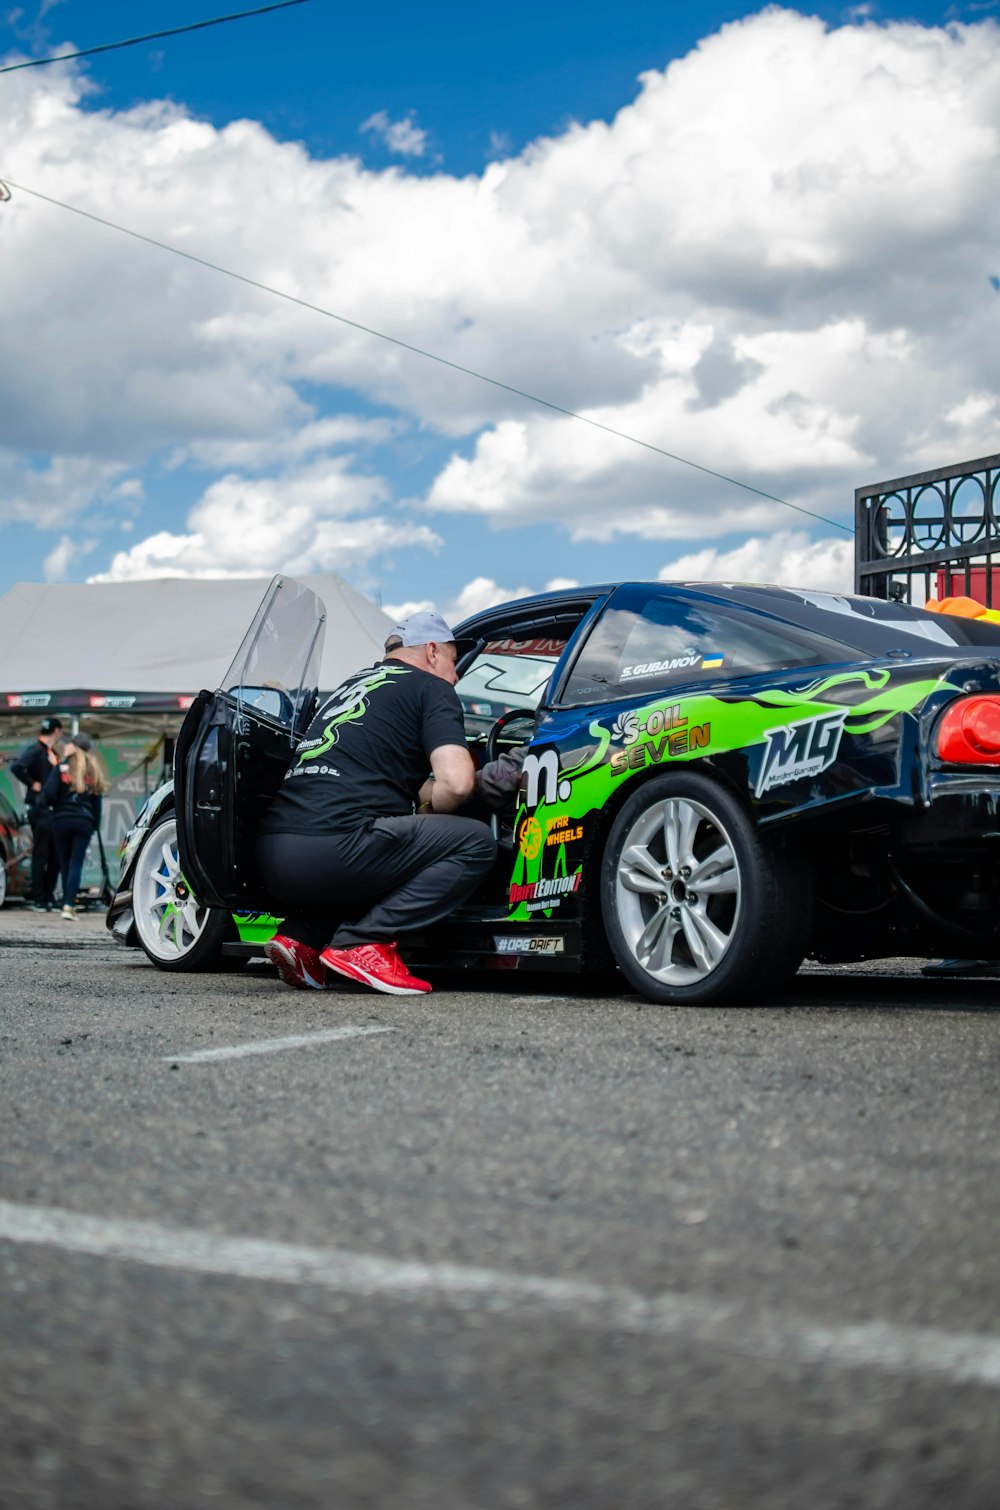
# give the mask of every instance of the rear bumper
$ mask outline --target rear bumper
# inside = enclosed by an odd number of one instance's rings
[[[984,779],[981,774],[957,776],[951,773],[931,773],[927,782],[925,805],[904,813],[900,823],[900,839],[906,849],[935,849],[945,846],[955,851],[981,849],[994,850],[1000,840],[1000,775]]]

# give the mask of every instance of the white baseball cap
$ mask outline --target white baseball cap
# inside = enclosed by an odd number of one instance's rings
[[[410,615],[395,626],[390,632],[385,642],[386,650],[391,646],[415,647],[430,643],[445,644],[455,640],[454,632],[441,616],[429,611],[419,611]]]

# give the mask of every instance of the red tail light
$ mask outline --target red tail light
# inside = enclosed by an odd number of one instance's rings
[[[950,706],[939,724],[937,732],[937,749],[941,759],[952,763],[1000,765],[1000,696],[983,695],[963,698]]]

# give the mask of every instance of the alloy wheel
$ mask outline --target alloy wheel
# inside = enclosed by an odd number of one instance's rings
[[[735,937],[741,913],[741,876],[732,839],[717,814],[693,798],[678,796],[655,801],[637,816],[622,845],[615,884],[616,908],[624,941],[640,967],[656,980],[670,986],[690,986],[705,980],[722,963]]]
[[[156,826],[144,843],[137,860],[133,888],[133,904],[137,932],[147,953],[156,960],[168,963],[182,960],[200,940],[209,919],[210,910],[197,902],[181,871],[175,819],[169,818]]]

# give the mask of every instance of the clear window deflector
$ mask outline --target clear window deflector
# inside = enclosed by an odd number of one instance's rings
[[[270,584],[220,689],[236,700],[239,709],[246,708],[282,724],[297,739],[313,705],[318,689],[326,616],[324,604],[313,591],[293,579],[276,576]]]

